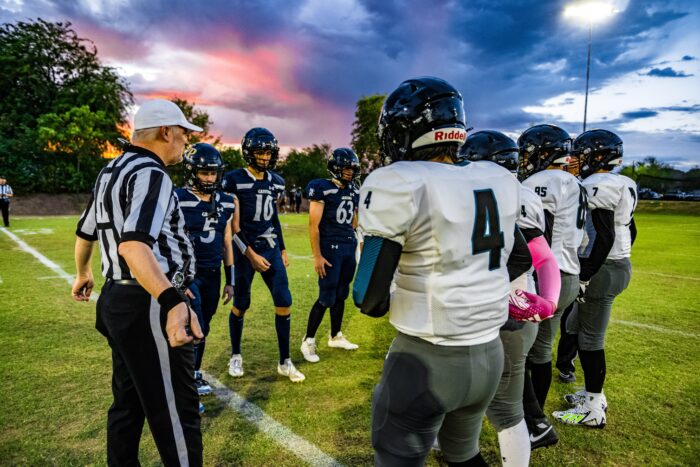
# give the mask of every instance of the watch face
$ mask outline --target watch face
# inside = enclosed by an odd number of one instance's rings
[[[184,284],[184,279],[185,279],[184,275],[182,271],[177,271],[173,276],[171,280],[171,284],[177,289],[181,289]]]

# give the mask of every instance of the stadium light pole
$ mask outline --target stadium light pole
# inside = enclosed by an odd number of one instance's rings
[[[586,81],[583,126],[583,132],[586,132],[588,99],[590,75],[590,63],[592,39],[592,27],[594,23],[600,23],[608,18],[617,11],[610,3],[598,1],[573,2],[564,8],[564,17],[573,19],[578,21],[583,20],[588,26],[588,45],[587,50]]]

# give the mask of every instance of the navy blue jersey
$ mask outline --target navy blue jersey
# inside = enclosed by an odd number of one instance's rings
[[[189,237],[194,247],[196,266],[206,268],[219,268],[223,257],[223,246],[225,230],[234,212],[234,201],[232,196],[219,192],[214,193],[216,209],[212,211],[212,203],[208,201],[203,201],[189,189],[182,188],[175,190],[185,219],[185,225]]]
[[[275,221],[277,217],[276,202],[279,196],[284,193],[285,185],[284,179],[275,172],[268,170],[262,180],[258,180],[246,169],[238,169],[226,173],[223,178],[222,189],[228,193],[235,195],[238,199],[240,220],[240,228],[248,240],[252,242],[261,236],[269,238],[273,235],[281,238],[281,234],[275,227]]]
[[[315,179],[308,183],[306,190],[307,199],[324,203],[323,214],[319,226],[320,242],[325,243],[354,242],[355,238],[352,224],[352,220],[359,201],[359,190],[355,184],[351,184],[341,189],[332,181],[328,179]]]

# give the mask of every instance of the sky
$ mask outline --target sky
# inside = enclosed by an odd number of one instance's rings
[[[423,75],[439,76],[449,81],[462,93],[469,127],[500,130],[515,138],[530,125],[544,123],[558,124],[574,136],[582,131],[589,19],[563,16],[568,1],[482,0],[447,1],[431,0],[210,0],[206,2],[146,0],[0,0],[0,22],[41,19],[70,22],[80,36],[93,40],[103,63],[116,69],[128,81],[137,104],[148,98],[178,96],[193,101],[212,116],[214,133],[222,135],[223,143],[236,144],[250,127],[263,126],[271,130],[285,149],[329,142],[334,147],[349,146],[356,102],[363,96],[390,93],[402,80]],[[619,134],[625,142],[625,159],[627,163],[653,156],[683,170],[700,164],[700,4],[694,0],[610,0],[615,13],[603,21],[593,23],[587,128],[606,128]]]

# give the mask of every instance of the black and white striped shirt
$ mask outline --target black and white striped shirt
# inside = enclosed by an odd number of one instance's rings
[[[126,241],[139,241],[150,245],[163,273],[170,279],[178,272],[182,272],[189,279],[193,278],[195,269],[194,252],[185,230],[185,223],[173,185],[161,160],[152,152],[136,146],[129,146],[125,152],[105,167],[98,176],[92,196],[78,223],[76,235],[89,241],[99,240],[103,275],[107,278],[115,280],[134,279],[125,261],[118,253],[118,243]],[[188,270],[184,271],[185,264]]]
[[[4,185],[0,185],[0,199],[11,199],[7,196],[13,194],[12,188],[7,184],[2,184]]]

